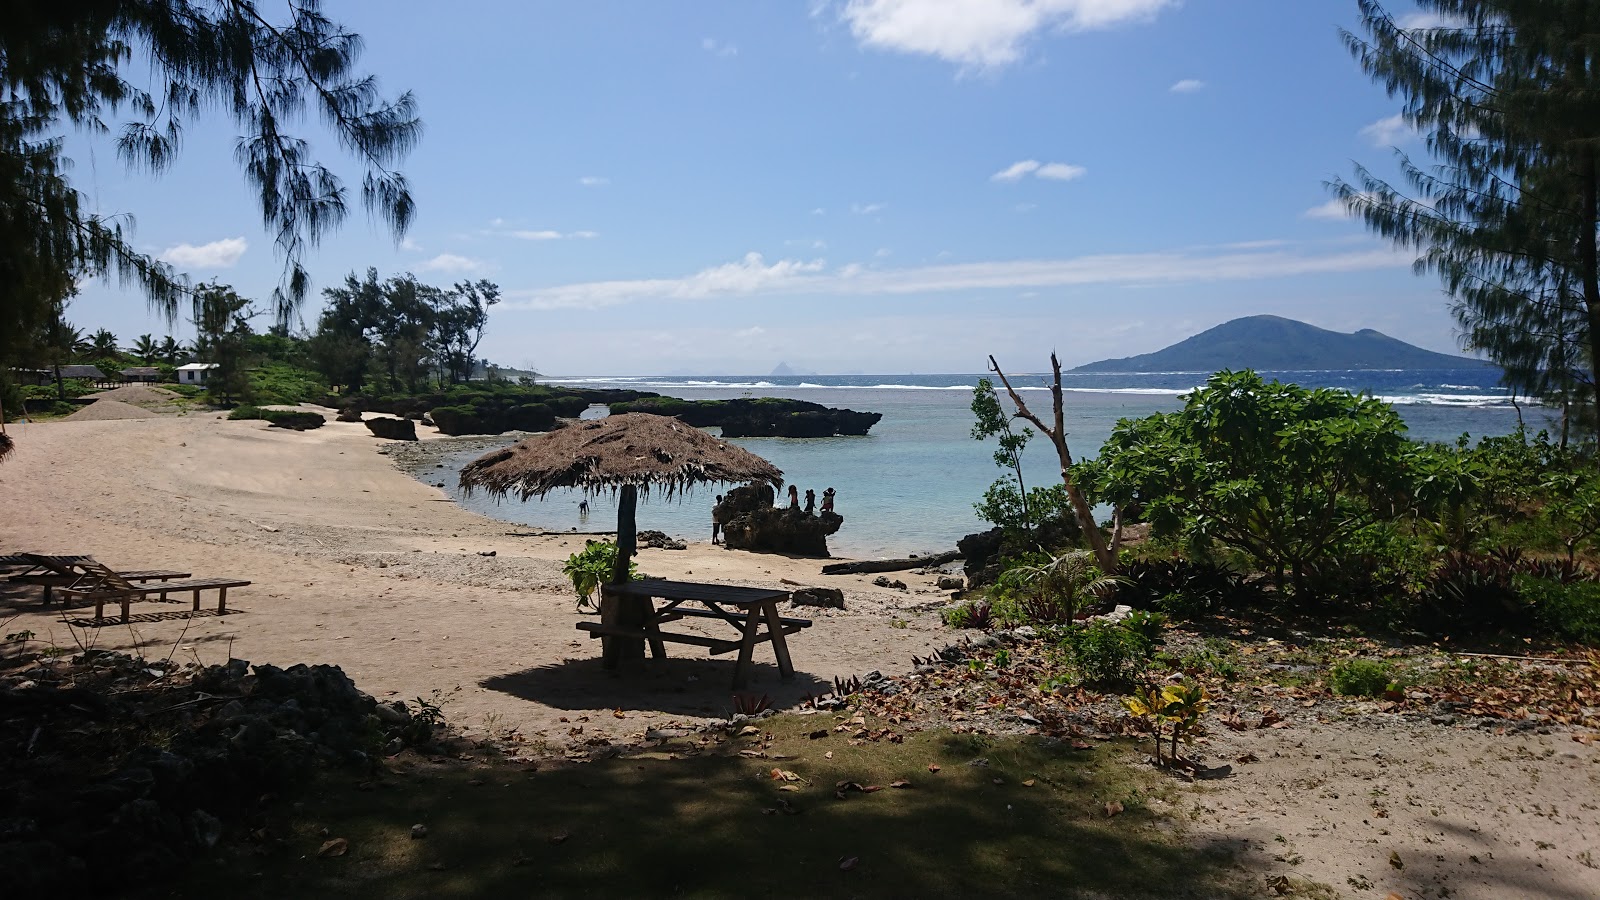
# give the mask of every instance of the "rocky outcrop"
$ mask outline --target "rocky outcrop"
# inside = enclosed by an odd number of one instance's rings
[[[687,545],[684,541],[675,539],[663,532],[654,530],[644,530],[637,533],[636,539],[638,548],[650,548],[668,550],[687,550]]]
[[[774,489],[768,485],[744,485],[729,491],[713,513],[714,517],[723,523],[722,531],[725,545],[731,549],[820,557],[829,556],[826,541],[827,536],[836,533],[842,525],[844,519],[835,513],[808,515],[799,508],[774,508]]]
[[[341,408],[336,416],[336,420],[340,422],[361,422],[363,419],[363,413],[359,406],[352,405]]]
[[[609,408],[613,414],[638,412],[673,416],[695,427],[720,427],[725,438],[765,436],[808,438],[842,435],[864,435],[882,418],[882,414],[827,407],[806,401],[778,398],[743,398],[724,400],[684,400],[666,397],[650,397],[626,402],[612,403]]]
[[[1059,519],[1047,522],[1037,527],[1031,535],[1019,531],[1009,532],[998,527],[965,536],[957,542],[958,551],[964,560],[963,570],[969,588],[977,588],[992,583],[1001,572],[1003,559],[1018,557],[1041,548],[1053,551],[1077,545],[1082,534],[1074,519]]]
[[[379,438],[390,440],[418,441],[414,421],[410,419],[379,417],[364,422],[373,435]]]

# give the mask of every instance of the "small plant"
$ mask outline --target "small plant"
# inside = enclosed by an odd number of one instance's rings
[[[1147,666],[1151,655],[1151,645],[1136,633],[1119,625],[1103,622],[1096,622],[1065,633],[1062,646],[1083,681],[1090,684],[1123,685],[1133,683]]]
[[[1156,763],[1162,764],[1162,727],[1170,723],[1172,730],[1170,761],[1176,761],[1179,740],[1188,740],[1208,707],[1209,695],[1201,686],[1185,684],[1174,684],[1158,688],[1152,687],[1124,700],[1124,705],[1135,716],[1151,719],[1154,725],[1156,744]]]
[[[1125,581],[1120,576],[1104,576],[1094,562],[1093,554],[1083,550],[1074,550],[1052,557],[1039,565],[1022,565],[1011,570],[1015,575],[1017,587],[1015,591],[1016,619],[1031,624],[1042,625],[1071,623],[1082,609],[1092,602],[1106,599]]]
[[[987,630],[993,623],[993,609],[987,601],[967,601],[957,606],[943,610],[940,616],[948,627]]]
[[[1241,669],[1236,655],[1227,641],[1216,638],[1207,638],[1200,649],[1183,654],[1178,660],[1179,668],[1190,673],[1208,673],[1230,681],[1239,677]]]
[[[763,694],[758,696],[751,693],[739,693],[733,695],[733,707],[735,714],[750,716],[758,715],[772,707],[772,701],[769,695]]]
[[[1009,666],[1011,661],[1011,656],[1008,649],[1003,648],[996,651],[993,657],[994,665],[998,668],[1004,668]]]
[[[1164,614],[1142,610],[1134,610],[1122,622],[1123,626],[1141,638],[1147,643],[1153,645],[1162,642],[1162,633],[1168,622],[1168,618]]]
[[[1379,697],[1393,688],[1394,682],[1390,665],[1378,660],[1351,658],[1334,663],[1330,673],[1330,685],[1335,693],[1344,696]]]
[[[617,547],[612,542],[588,540],[584,549],[571,555],[564,564],[562,570],[570,579],[578,598],[578,610],[595,610],[593,598],[600,585],[609,582],[616,563]],[[636,565],[630,560],[628,572],[630,580],[639,578]]]

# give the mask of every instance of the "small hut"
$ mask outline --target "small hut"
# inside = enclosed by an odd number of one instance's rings
[[[124,383],[155,383],[161,380],[160,368],[151,366],[141,366],[125,368],[119,372]]]
[[[698,484],[759,482],[781,486],[783,473],[765,459],[673,418],[639,412],[577,422],[552,432],[532,436],[512,446],[486,454],[464,467],[459,482],[465,490],[482,489],[497,497],[516,495],[524,501],[559,488],[577,488],[589,494],[619,492],[618,557],[612,580],[619,583],[627,577],[628,562],[636,550],[636,510],[638,491],[655,491],[669,498]]]

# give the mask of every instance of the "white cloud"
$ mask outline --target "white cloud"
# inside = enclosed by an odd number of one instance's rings
[[[418,252],[424,249],[422,246],[409,237],[403,239],[400,246],[402,250],[413,252]]]
[[[598,308],[651,299],[695,300],[708,298],[801,295],[893,296],[992,289],[1041,289],[1089,285],[1148,285],[1250,280],[1404,267],[1411,265],[1412,256],[1389,247],[1342,249],[1327,252],[1284,247],[1258,250],[1187,250],[1086,256],[1062,259],[1018,260],[933,265],[898,269],[867,269],[856,262],[829,272],[822,261],[781,260],[768,265],[760,254],[749,253],[740,261],[706,269],[686,277],[594,282],[506,292],[515,307],[535,309]]]
[[[826,214],[826,209],[821,207],[811,209],[811,215],[821,216]]]
[[[912,54],[931,55],[970,69],[996,68],[1017,61],[1022,55],[1024,42],[1035,33],[1049,30],[1073,33],[1150,20],[1160,11],[1176,4],[1179,0],[847,0],[841,13],[855,38],[866,46]]]
[[[721,42],[711,37],[706,37],[701,42],[702,48],[706,51],[720,57],[728,57],[737,55],[738,49],[734,44]]]
[[[569,232],[562,232],[557,230],[543,229],[538,230],[530,229],[515,229],[496,233],[524,240],[535,241],[549,241],[569,239],[593,239],[599,236],[598,232],[587,230],[581,230]]]
[[[1036,160],[1029,159],[1016,162],[990,176],[991,180],[1011,182],[1017,181],[1039,169],[1040,163]]]
[[[871,203],[863,204],[857,203],[851,205],[851,213],[858,215],[869,215],[881,212],[887,208],[887,203]]]
[[[236,264],[249,247],[243,236],[214,241],[203,245],[179,244],[157,253],[159,258],[178,267],[202,269],[229,268]]]
[[[1043,179],[1062,181],[1074,180],[1086,174],[1086,169],[1081,166],[1064,163],[1048,163],[1039,167],[1035,173],[1036,177]]]
[[[1389,147],[1394,145],[1400,140],[1414,134],[1414,130],[1401,113],[1378,120],[1360,129],[1359,134],[1379,147]]]
[[[1463,19],[1434,12],[1416,12],[1397,18],[1396,23],[1400,28],[1409,30],[1464,27],[1467,23]]]
[[[578,179],[579,184],[586,187],[592,187],[605,186],[610,184],[610,178],[602,176],[583,176]]]
[[[420,263],[415,267],[420,271],[431,271],[465,273],[480,271],[485,266],[482,261],[454,254],[443,253]]]
[[[1205,82],[1197,79],[1182,79],[1173,84],[1169,89],[1170,92],[1177,93],[1191,93],[1198,92],[1206,86]]]
[[[1348,209],[1344,200],[1338,198],[1335,198],[1306,210],[1302,215],[1306,218],[1324,220],[1341,220],[1355,217]],[[1364,199],[1371,198],[1370,194],[1361,193],[1356,196]]]
[[[598,232],[587,230],[580,230],[566,234],[569,239],[593,239],[599,236]]]
[[[1028,159],[1019,161],[991,175],[990,180],[1004,182],[1016,182],[1030,175],[1041,179],[1063,181],[1072,180],[1083,176],[1087,171],[1084,167],[1061,162],[1041,163],[1036,160]]]
[[[735,331],[732,333],[732,337],[738,340],[751,340],[766,334],[766,329],[760,326],[753,326],[748,328]]]

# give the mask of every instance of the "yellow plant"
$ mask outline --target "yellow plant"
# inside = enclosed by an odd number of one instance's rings
[[[1170,722],[1172,727],[1172,747],[1170,758],[1176,760],[1178,740],[1185,739],[1205,713],[1210,697],[1202,686],[1179,683],[1157,688],[1151,687],[1124,699],[1124,705],[1135,716],[1152,719],[1155,726],[1157,763],[1161,762],[1162,726]]]

